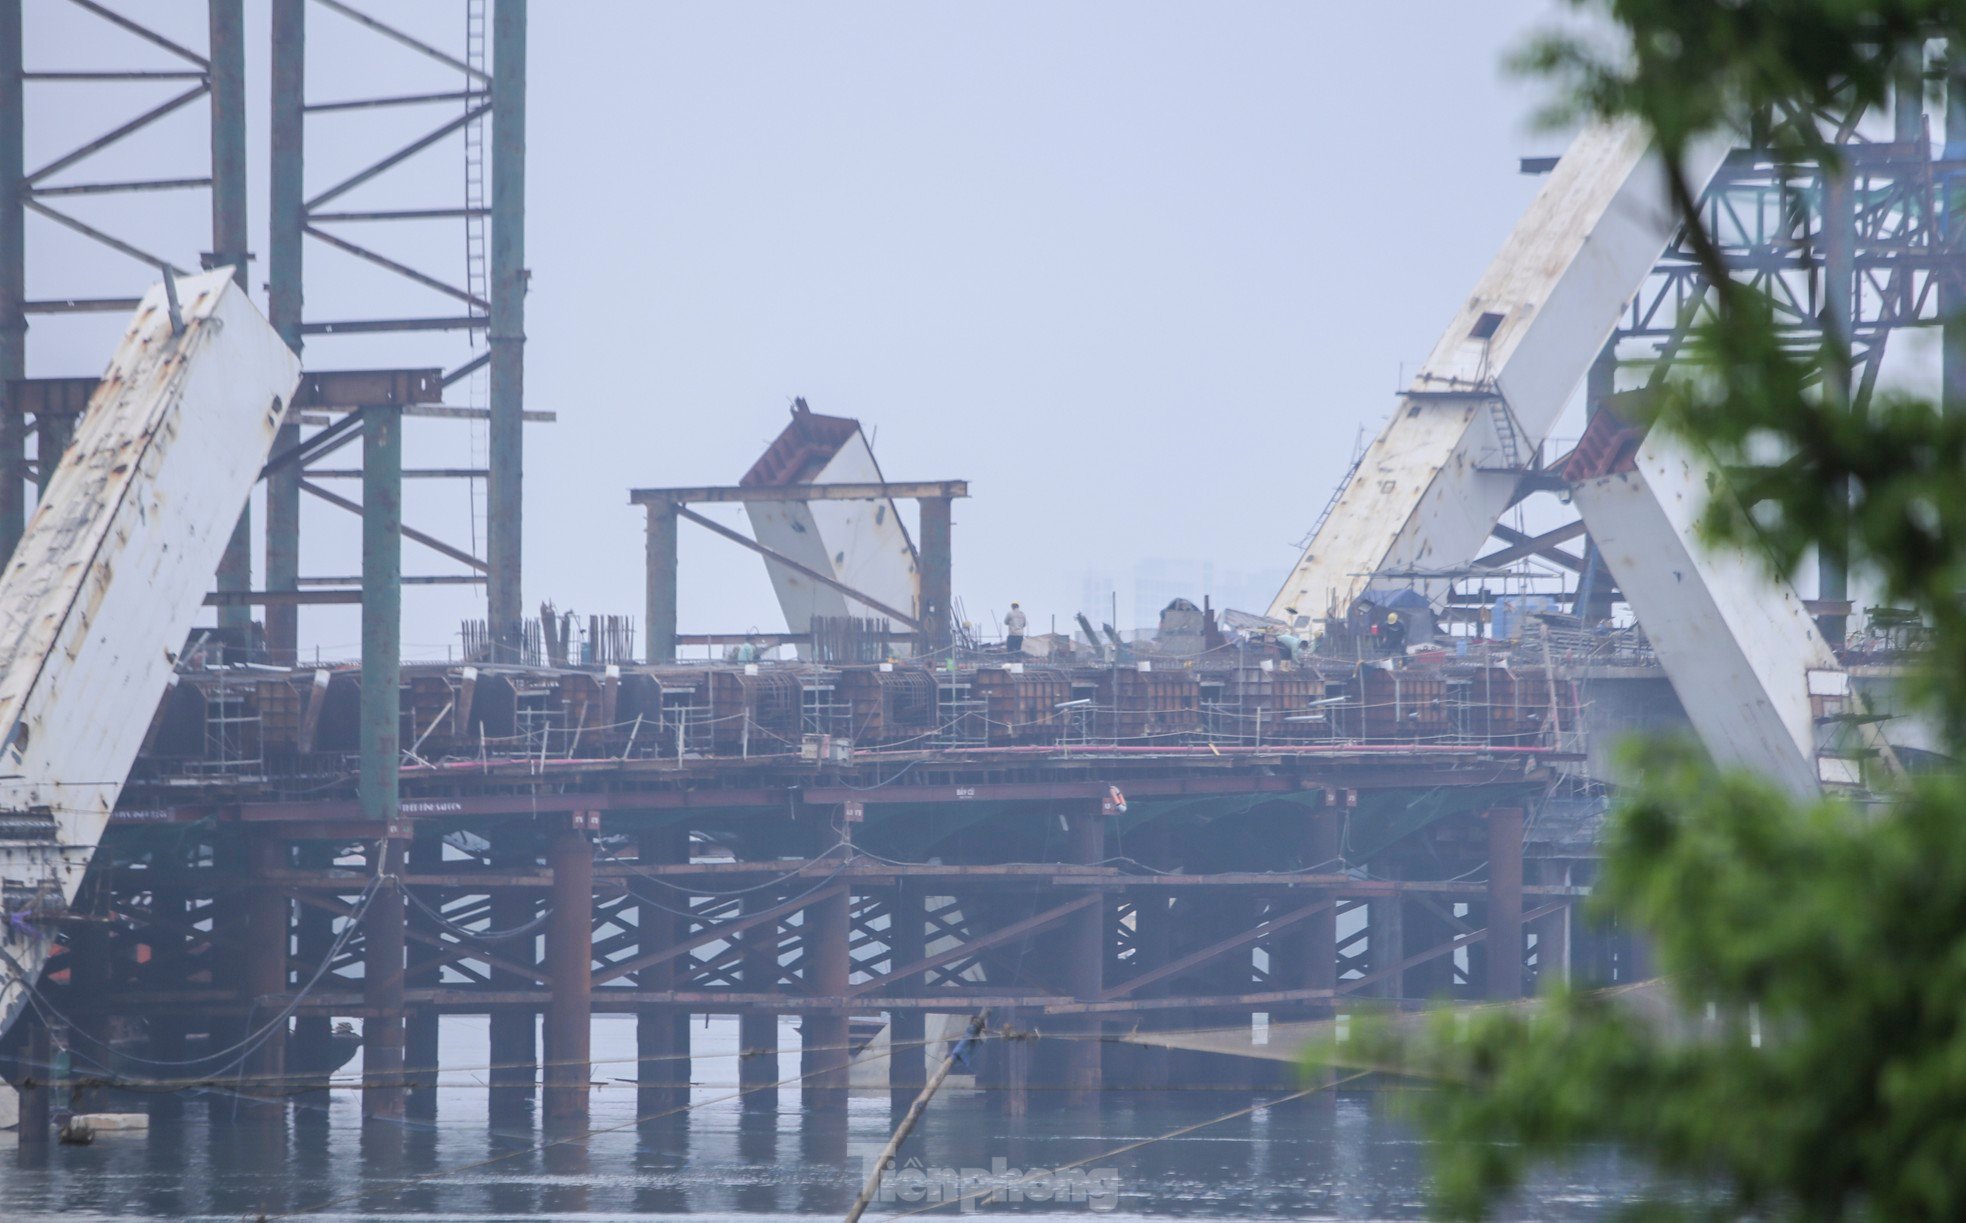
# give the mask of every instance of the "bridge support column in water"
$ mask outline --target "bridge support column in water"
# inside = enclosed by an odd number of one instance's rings
[[[283,1009],[289,974],[290,901],[281,885],[263,881],[275,873],[290,869],[290,845],[269,831],[260,831],[249,840],[248,856],[251,878],[257,881],[245,898],[250,918],[242,932],[248,940],[244,975],[248,1002],[248,1033],[255,1032]],[[246,1094],[283,1104],[286,1096],[287,1032],[284,1022],[247,1054],[243,1069],[248,1085]]]
[[[691,1072],[689,1012],[686,1006],[650,1005],[637,1010],[638,1115],[646,1118],[664,1114],[676,1115],[689,1104]],[[635,881],[636,895],[642,902],[638,909],[640,954],[649,955],[672,947],[688,933],[689,920],[680,914],[688,909],[687,893],[646,879]],[[688,864],[690,857],[690,833],[686,824],[676,823],[645,830],[639,838],[639,856],[644,865]],[[675,958],[641,971],[636,978],[640,989],[652,991],[675,990],[688,976]]]
[[[808,1110],[844,1111],[847,1096],[849,1055],[849,1015],[840,1003],[846,993],[850,964],[850,893],[844,883],[823,892],[804,908],[804,940],[808,986],[814,995],[830,1000],[825,1008],[805,1011],[801,1021],[802,1057],[802,1101]]]
[[[743,1110],[768,1111],[776,1109],[778,1094],[771,1086],[779,1077],[779,1012],[755,1004],[739,1012],[739,1052],[737,1072]],[[779,989],[780,922],[768,918],[738,935],[741,989],[750,994],[773,994]],[[752,918],[777,906],[781,901],[769,890],[745,894],[740,904],[741,917]]]
[[[1064,949],[1067,993],[1089,1001],[1098,1000],[1103,990],[1113,904],[1104,896],[1067,918]],[[1102,1086],[1101,1022],[1095,1013],[1073,1024],[1077,1036],[1068,1043],[1065,1055],[1066,1102],[1075,1106],[1093,1103]],[[1106,857],[1106,826],[1109,818],[1096,801],[1077,808],[1067,818],[1071,861],[1085,865],[1097,865]]]
[[[545,1022],[545,1080],[544,1111],[547,1121],[580,1121],[588,1116],[591,1048],[593,847],[588,827],[598,822],[598,813],[574,812],[566,826],[550,832],[547,847],[552,893],[546,933],[547,973],[552,981]]]
[[[491,1106],[495,1115],[509,1118],[512,1113],[529,1109],[534,1101],[538,1071],[538,1016],[531,1007],[492,1007],[488,1018]],[[492,869],[517,874],[535,874],[539,868],[535,829],[524,821],[509,821],[490,831]],[[488,899],[491,926],[500,932],[521,930],[538,919],[539,899],[536,891],[507,887],[492,890]],[[501,942],[501,958],[528,968],[537,962],[537,936],[523,934]],[[509,990],[532,989],[537,983],[526,973],[492,967],[491,988]]]
[[[889,1011],[889,1055],[888,1074],[891,1102],[896,1109],[906,1110],[926,1083],[925,1047],[926,1013],[917,1007],[898,1007]],[[891,892],[887,940],[892,968],[919,962],[925,954],[924,894],[919,886],[903,880]]]
[[[408,1091],[406,1106],[409,1115],[425,1119],[435,1117],[437,1105],[436,1089],[439,1063],[439,1013],[433,1005],[421,1004],[410,1008],[407,1013],[405,1056]],[[408,865],[413,874],[440,874],[444,866],[442,832],[437,826],[419,825],[408,847]],[[430,948],[419,946],[406,979],[408,988],[415,990],[436,989],[442,982],[441,962]],[[408,914],[409,927],[428,937],[437,937],[438,924],[419,909]],[[424,900],[431,909],[441,909],[442,895],[432,889]]]

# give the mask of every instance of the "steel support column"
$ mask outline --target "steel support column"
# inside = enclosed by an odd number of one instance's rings
[[[498,1114],[531,1108],[538,1074],[538,1017],[532,1009],[507,1006],[492,1009],[489,1016],[489,1054],[492,1109]],[[493,869],[508,873],[531,874],[539,869],[534,830],[529,825],[515,824],[494,832],[490,852]],[[535,893],[516,888],[494,888],[489,899],[490,926],[497,931],[515,931],[530,925],[537,917],[538,908]],[[530,966],[537,960],[536,938],[515,937],[502,943],[502,958]],[[533,987],[534,981],[525,974],[494,967],[490,971],[491,987],[496,990],[517,990]]]
[[[405,949],[405,908],[399,880],[404,872],[404,848],[402,840],[385,835],[371,847],[371,868],[378,868],[384,878],[362,917],[365,944],[363,990],[364,1009],[362,1110],[365,1120],[400,1121],[405,1115],[404,1051],[405,1045],[404,991]]]
[[[1823,166],[1823,246],[1824,287],[1822,387],[1826,405],[1833,410],[1849,411],[1853,405],[1851,351],[1857,286],[1855,277],[1856,215],[1851,171],[1847,164]],[[1830,489],[1831,500],[1840,508],[1831,535],[1819,548],[1819,600],[1838,603],[1848,598],[1848,545],[1850,489],[1846,482]],[[1843,646],[1848,617],[1832,611],[1817,617],[1819,627],[1832,648]]]
[[[1924,141],[1924,48],[1921,44],[1902,58],[1898,64],[1893,85],[1893,117],[1894,141],[1903,144]]]
[[[1172,942],[1172,898],[1152,890],[1143,890],[1137,894],[1134,906],[1134,963],[1138,972],[1155,971],[1169,961]],[[1163,1045],[1141,1045],[1126,1050],[1132,1066],[1132,1087],[1152,1091],[1165,1090],[1170,1084],[1170,1051]],[[1178,1009],[1172,1012],[1147,1010],[1141,1014],[1141,1027],[1151,1029],[1174,1029],[1185,1025]],[[1145,1000],[1166,993],[1165,982],[1148,985],[1132,996]]]
[[[18,1141],[22,1148],[41,1148],[48,1144],[51,1136],[53,1084],[55,1057],[54,1044],[47,1020],[36,1015],[23,1017],[22,1022],[29,1025],[19,1094]]]
[[[1335,989],[1337,982],[1337,905],[1332,905],[1276,933],[1270,944],[1270,970],[1274,989]],[[1341,872],[1341,816],[1338,808],[1324,806],[1302,813],[1301,858],[1303,869],[1316,873],[1333,874]],[[1281,1006],[1271,1013],[1273,1019],[1313,1018],[1330,1013],[1326,1005],[1319,1003]],[[1272,897],[1270,915],[1275,917],[1302,906],[1308,897],[1301,891],[1289,891]]]
[[[37,498],[43,493],[57,468],[59,459],[71,439],[80,415],[46,410],[37,413],[35,424],[37,457],[36,470]]]
[[[404,904],[400,881],[405,864],[399,821],[401,414],[395,407],[376,407],[363,410],[363,571],[359,789],[363,817],[385,829],[376,850],[383,879],[363,921],[367,946],[364,970],[364,1116],[394,1120],[404,1115]]]
[[[1485,956],[1487,960],[1487,996],[1501,1001],[1523,997],[1523,812],[1521,808],[1494,808],[1487,812],[1489,863]]]
[[[21,0],[0,0],[0,564],[5,560],[22,534],[25,518],[25,423],[16,404],[10,403],[10,383],[26,377],[25,352],[26,332],[24,222],[26,196],[24,158],[24,116]]]
[[[248,234],[244,9],[242,0],[209,0],[209,59],[213,267],[232,267],[237,285],[247,289]],[[248,499],[217,569],[216,589],[221,592],[250,591],[252,584],[250,503]],[[251,630],[252,610],[248,604],[222,604],[217,614],[220,627],[242,633]]]
[[[1942,324],[1942,407],[1948,416],[1966,415],[1966,269],[1960,268],[1958,260],[1947,260],[1938,277],[1938,311]],[[1950,162],[1966,161],[1966,56],[1947,48],[1946,104],[1943,157]],[[1956,239],[1966,225],[1966,182],[1955,178],[1942,181],[1939,225],[1945,249],[1957,250]]]
[[[889,1060],[888,1077],[892,1104],[898,1109],[906,1110],[926,1083],[926,1013],[916,1008],[899,1008],[888,1011]],[[890,968],[917,962],[926,956],[924,897],[922,885],[901,880],[894,889],[889,904],[889,925],[886,935]]]
[[[305,0],[272,0],[268,272],[268,319],[284,343],[298,354],[303,347],[304,172]],[[268,591],[287,592],[298,590],[301,464],[286,464],[267,476],[265,498],[265,580]],[[273,602],[263,611],[269,661],[292,665],[298,658],[298,603]],[[272,452],[287,453],[301,441],[297,420],[277,430]]]
[[[647,658],[650,664],[673,662],[676,656],[678,582],[679,578],[678,519],[675,504],[650,502],[647,506],[646,567],[646,605]]]
[[[255,830],[248,847],[248,863],[253,887],[247,898],[248,918],[243,931],[248,947],[244,983],[248,1006],[248,1031],[254,1031],[281,1007],[279,999],[288,993],[291,904],[280,886],[263,881],[289,867],[288,844],[267,829]],[[249,1053],[243,1069],[248,1081],[247,1094],[283,1100],[286,1069],[287,1031],[284,1024]]]
[[[752,1007],[739,1012],[738,1080],[744,1109],[767,1111],[777,1108],[777,1092],[769,1088],[779,1077],[779,1018],[778,1011]],[[766,921],[739,934],[741,989],[747,993],[776,993],[778,989],[780,928],[777,921]],[[767,892],[751,892],[742,897],[740,914],[749,918],[780,905],[780,898]]]
[[[364,817],[387,824],[394,832],[398,809],[400,693],[401,511],[401,410],[390,405],[363,408],[363,430],[361,736],[360,777]]]
[[[1539,992],[1546,992],[1567,983],[1571,976],[1571,927],[1574,911],[1573,905],[1564,905],[1536,923],[1536,981]],[[1560,861],[1542,860],[1537,865],[1538,881],[1546,885],[1566,886],[1570,883],[1568,865]]]
[[[803,1013],[801,1023],[802,1057],[802,1101],[807,1108],[843,1111],[846,1103],[850,1057],[848,1049],[849,1017],[839,1006]],[[837,999],[845,996],[850,973],[850,892],[840,887],[803,908],[806,986],[811,994]]]
[[[1066,978],[1062,983],[1069,996],[1093,1003],[1099,1000],[1104,990],[1104,971],[1108,942],[1108,926],[1113,906],[1104,899],[1066,918],[1064,958]],[[1067,1042],[1065,1054],[1065,1086],[1067,1103],[1090,1104],[1102,1087],[1102,1059],[1101,1024],[1097,1016],[1088,1016],[1077,1024],[1078,1037]],[[1106,858],[1106,817],[1097,803],[1083,805],[1067,816],[1071,862],[1082,864],[1097,864]]]
[[[200,892],[207,901],[211,933],[209,959],[211,984],[237,998],[247,995],[250,968],[248,957],[240,953],[252,944],[250,908],[241,894],[220,887],[217,881],[248,878],[251,868],[246,841],[237,828],[216,830],[210,840],[210,870],[202,873]],[[205,1027],[212,1048],[232,1048],[244,1041],[248,1031],[248,1018],[243,1008],[232,1006],[210,1016]],[[209,1093],[205,1098],[208,1115],[215,1121],[226,1120],[236,1112],[234,1099],[222,1093]]]
[[[422,1004],[409,1011],[406,1022],[405,1078],[408,1087],[407,1112],[414,1117],[427,1118],[436,1116],[436,1090],[440,1056],[440,1015],[434,1007]],[[407,860],[411,874],[440,874],[444,868],[442,830],[433,824],[417,824],[408,849]],[[442,980],[442,966],[433,958],[410,974],[406,984],[413,989],[435,988]],[[419,910],[408,915],[408,927],[433,938],[439,927]],[[425,900],[433,909],[441,904],[441,897],[433,890]],[[426,945],[419,949],[419,955],[428,955],[435,950]]]
[[[514,661],[518,656],[522,608],[523,373],[525,269],[526,0],[493,0],[492,153],[491,190],[489,472],[487,491],[488,626],[499,658]]]
[[[1460,969],[1461,957],[1466,956],[1466,986],[1461,987],[1464,993],[1484,976],[1485,962],[1480,951],[1456,950],[1412,964],[1402,972],[1404,996],[1411,999],[1442,1000],[1457,996],[1456,976]],[[1405,954],[1411,956],[1441,946],[1454,938],[1458,931],[1452,914],[1453,904],[1432,904],[1432,898],[1421,895],[1404,900],[1401,922]]]
[[[192,928],[186,919],[187,901],[183,879],[184,852],[181,848],[176,854],[160,855],[159,861],[168,874],[151,888],[151,914],[159,932],[152,946],[152,963],[181,977],[189,974],[185,929]],[[146,1022],[145,1056],[159,1064],[181,1063],[187,1060],[188,1019],[181,1013],[163,1013],[151,1015]],[[178,1093],[161,1093],[151,1098],[152,1117],[172,1117],[183,1113],[186,1098]]]
[[[593,916],[593,846],[586,827],[587,813],[574,813],[567,825],[548,834],[547,857],[552,889],[546,932],[546,970],[552,981],[544,1027],[545,1074],[544,1111],[547,1121],[581,1121],[588,1115],[591,1047]]]
[[[1306,959],[1303,988],[1335,990],[1338,981],[1337,908],[1336,904],[1305,921]],[[1336,874],[1343,871],[1343,812],[1328,802],[1310,813],[1307,839],[1307,866],[1315,872]]]
[[[931,654],[947,650],[951,644],[952,562],[952,499],[948,497],[924,497],[919,500],[920,516],[920,601],[916,611],[922,626],[921,642],[924,652]]]
[[[1029,1111],[1032,1074],[1036,1040],[1024,1037],[1030,1031],[1031,1015],[1025,1012],[1013,1010],[1004,1013],[996,1022],[999,1038],[991,1052],[1002,1060],[1000,1075],[1001,1107],[1006,1116],[1014,1118],[1026,1117]]]
[[[687,1008],[656,1006],[637,1011],[638,1115],[645,1117],[674,1112],[688,1106],[691,1074],[689,1014]],[[650,954],[675,945],[688,933],[689,920],[679,913],[688,909],[686,894],[645,879],[637,883],[639,954]],[[643,864],[687,864],[690,854],[690,837],[687,825],[676,824],[643,831],[640,837],[639,856]],[[687,971],[673,959],[642,971],[635,979],[640,989],[667,990],[686,986]]]
[[[1405,958],[1404,917],[1404,903],[1398,895],[1373,898],[1368,903],[1367,953],[1370,972],[1387,972],[1369,987],[1372,996],[1390,1000],[1404,998],[1404,973],[1396,967]]]
[[[294,1040],[288,1069],[308,1081],[310,1086],[326,1089],[332,1066],[332,1018],[326,1015],[302,1013],[293,1020]],[[329,956],[335,938],[332,914],[312,906],[296,906],[294,946],[295,960],[306,974]],[[302,871],[325,872],[333,867],[336,853],[334,846],[318,842],[305,842],[297,850],[297,865]]]

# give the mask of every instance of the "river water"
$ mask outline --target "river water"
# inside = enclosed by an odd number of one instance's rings
[[[605,1015],[594,1022],[594,1108],[585,1138],[545,1132],[525,1117],[491,1119],[483,1085],[484,1019],[446,1018],[437,1120],[363,1127],[358,1092],[342,1089],[269,1122],[218,1093],[192,1098],[145,1133],[106,1134],[89,1146],[54,1146],[39,1154],[0,1149],[0,1219],[279,1218],[437,1220],[687,1218],[706,1220],[840,1219],[896,1119],[884,1095],[854,1098],[845,1117],[806,1117],[788,1088],[775,1109],[745,1108],[734,1097],[736,1024],[719,1018],[697,1031],[692,1107],[684,1116],[636,1122],[633,1022]],[[1381,1095],[1319,1095],[1267,1107],[1119,1154],[1107,1153],[1248,1107],[1250,1094],[1108,1092],[1099,1105],[1075,1110],[1041,1098],[1023,1119],[1008,1119],[979,1093],[952,1091],[937,1097],[903,1153],[902,1172],[869,1217],[891,1217],[945,1198],[1002,1185],[1022,1200],[969,1206],[976,1213],[1112,1218],[1415,1219],[1425,1215],[1425,1144]],[[1638,1169],[1607,1151],[1586,1151],[1569,1165],[1543,1174],[1503,1217],[1550,1219],[1606,1218],[1628,1204],[1644,1183]],[[796,1029],[784,1028],[783,1076],[796,1075]],[[925,1217],[956,1216],[951,1204]]]

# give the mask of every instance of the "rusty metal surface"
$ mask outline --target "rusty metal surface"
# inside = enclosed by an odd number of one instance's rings
[[[0,810],[52,813],[56,832],[52,847],[0,843],[0,881],[10,907],[66,904],[72,898],[172,676],[205,590],[264,460],[298,374],[298,363],[231,278],[230,268],[178,281],[181,320],[173,321],[162,285],[144,297],[0,581],[0,750],[6,753]],[[11,1017],[20,1002],[18,983],[9,972],[0,986],[0,1021]],[[15,943],[15,959],[37,964],[41,949]]]
[[[629,490],[630,504],[685,504],[908,499],[925,497],[964,498],[969,495],[967,480],[945,481],[821,483],[784,485],[694,486]]]

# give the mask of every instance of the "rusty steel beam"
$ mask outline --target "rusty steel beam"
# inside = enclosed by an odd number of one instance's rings
[[[702,486],[629,490],[630,505],[662,504],[678,505],[699,504],[870,500],[926,498],[964,498],[968,496],[968,486],[965,480],[923,482],[800,484],[780,486]]]
[[[805,786],[800,795],[809,804],[840,805],[853,800],[869,805],[895,803],[957,804],[975,800],[1024,800],[1099,799],[1105,797],[1110,783],[1102,781],[1059,781],[1055,782],[985,783],[974,785],[890,785],[871,790],[845,786]],[[1232,793],[1304,792],[1323,788],[1319,784],[1293,777],[1252,774],[1227,778],[1170,778],[1129,780],[1124,786],[1128,797],[1158,797],[1205,796]]]
[[[488,570],[487,562],[421,531],[400,522],[400,511],[395,515],[397,529],[402,538],[410,540],[481,572]],[[303,491],[358,517],[364,517],[364,508],[362,504],[340,496],[306,479],[302,479],[299,486]]]
[[[448,942],[436,935],[414,926],[406,926],[405,941],[440,950],[445,953],[439,960],[440,964],[465,959],[475,960],[496,969],[528,978],[549,987],[553,984],[550,974],[542,969],[512,961],[485,950],[481,944],[466,941]],[[296,895],[297,903],[340,916],[349,916],[354,907],[341,902],[319,897]],[[410,880],[405,878],[400,881],[409,885]],[[273,882],[285,883],[276,877]]]
[[[1582,572],[1585,560],[1555,546],[1559,543],[1585,535],[1586,527],[1580,521],[1534,537],[1497,523],[1492,532],[1493,536],[1504,541],[1508,546],[1479,558],[1473,563],[1477,566],[1499,566],[1532,556],[1542,557],[1574,572]]]
[[[1256,926],[1142,973],[1102,992],[1099,1001],[1108,1001],[1123,997],[1149,985],[1181,975],[1230,952],[1254,943],[1333,909],[1338,901],[1327,898],[1277,917],[1269,918]]]
[[[100,380],[95,377],[46,377],[14,379],[6,385],[5,408],[8,412],[35,417],[50,415],[79,416],[86,408]]]
[[[303,372],[292,402],[292,407],[328,411],[356,411],[369,406],[394,406],[401,407],[442,403],[444,386],[442,370],[434,368],[400,368],[390,369],[327,370]]]
[[[1080,897],[956,946],[901,966],[885,974],[847,989],[848,997],[862,997],[892,984],[924,973],[958,960],[968,958],[1026,935],[1052,926],[1100,900],[1099,894]],[[895,1001],[896,996],[882,994],[880,1001]]]
[[[663,964],[686,955],[699,946],[721,940],[767,922],[771,922],[845,890],[845,884],[832,884],[759,912],[729,921],[708,925],[662,949],[609,965],[592,976],[595,986]]]
[[[1412,967],[1452,953],[1460,948],[1485,941],[1489,932],[1486,928],[1463,934],[1427,950],[1409,955],[1395,964],[1391,964],[1340,984],[1337,993],[1351,994]],[[1570,902],[1564,900],[1542,906],[1523,914],[1520,920],[1524,922],[1533,921],[1562,909]]]
[[[830,575],[809,567],[726,526],[682,506],[674,508],[675,517],[689,520],[738,545],[755,552],[767,559],[822,585],[839,592],[871,609],[913,630],[919,631],[919,622],[912,616],[879,601]]]
[[[1043,1005],[1043,1012],[1056,1015],[1121,1014],[1162,1010],[1204,1010],[1215,1009],[1245,1012],[1271,1006],[1297,1005],[1332,1001],[1335,993],[1329,989],[1307,987],[1291,989],[1208,995],[1167,996],[1144,999],[1134,998],[1093,1002],[1054,1000]]]

